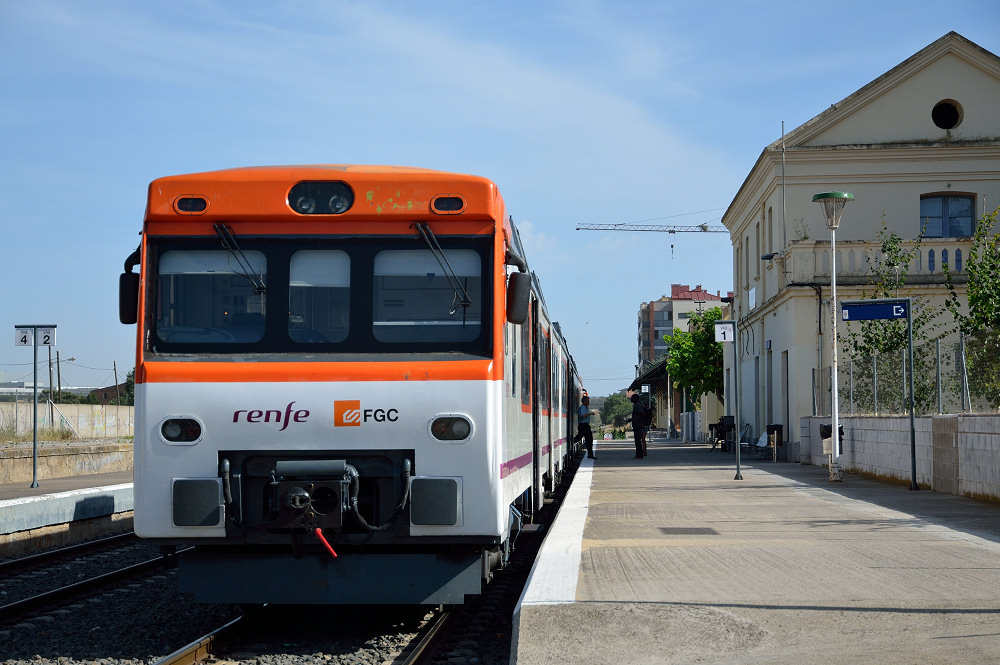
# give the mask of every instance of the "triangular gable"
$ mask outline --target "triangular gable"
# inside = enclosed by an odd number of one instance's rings
[[[804,147],[977,141],[984,139],[996,140],[1000,132],[1000,125],[997,121],[1000,104],[1000,58],[955,32],[950,32],[881,76],[784,136],[786,148]],[[939,128],[931,119],[932,108],[943,100],[955,101],[963,113],[961,123],[950,130]],[[780,149],[780,140],[768,146],[769,150]]]

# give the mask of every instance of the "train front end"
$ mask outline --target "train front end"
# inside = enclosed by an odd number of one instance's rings
[[[480,178],[409,169],[344,167],[283,167],[225,171],[159,179],[151,184],[142,242],[122,278],[122,321],[127,322],[133,292],[138,331],[135,458],[135,531],[142,538],[182,550],[179,586],[200,601],[245,603],[418,604],[458,603],[478,592],[509,534],[509,508],[500,471],[508,455],[503,433],[503,335],[506,277],[502,202],[493,184]]]

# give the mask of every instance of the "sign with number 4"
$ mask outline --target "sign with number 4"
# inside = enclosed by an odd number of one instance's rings
[[[37,333],[37,346],[54,346],[56,343],[56,326],[15,326],[15,346],[32,346],[36,344],[35,336]]]

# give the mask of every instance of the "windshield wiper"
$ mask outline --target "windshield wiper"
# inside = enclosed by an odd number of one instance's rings
[[[449,311],[449,315],[453,315],[460,306],[466,309],[471,306],[471,298],[448,261],[447,257],[430,228],[427,224],[418,222],[413,225],[421,235],[441,267],[454,291],[453,305]]]
[[[258,277],[255,273],[251,263],[237,243],[236,237],[231,228],[225,224],[214,224],[214,229],[220,238],[222,246],[227,250],[236,261],[240,274],[250,281],[256,294],[259,295],[266,293],[267,289],[262,277]]]

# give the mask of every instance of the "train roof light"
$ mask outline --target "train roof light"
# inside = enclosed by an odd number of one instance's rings
[[[204,213],[208,207],[208,201],[205,197],[197,195],[183,195],[174,199],[174,208],[179,214],[196,215]]]
[[[289,192],[287,200],[289,205],[294,212],[305,215],[318,214],[341,214],[350,209],[354,202],[354,192],[348,184],[342,181],[302,181],[293,186]]]
[[[431,206],[431,210],[438,214],[459,214],[465,210],[466,206],[466,202],[463,197],[453,194],[437,195],[432,199]]]

